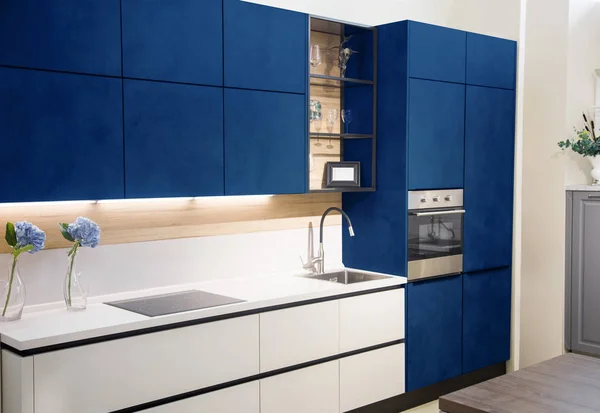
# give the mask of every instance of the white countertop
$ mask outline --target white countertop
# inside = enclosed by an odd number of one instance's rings
[[[580,184],[582,185],[570,185],[566,186],[566,190],[569,191],[600,191],[600,185],[586,185]]]
[[[349,285],[288,275],[227,279],[155,289],[101,297],[90,303],[85,311],[69,312],[65,308],[25,313],[21,320],[0,324],[0,338],[2,343],[21,351],[62,344],[64,343],[193,320],[309,300],[405,284],[407,278],[392,276],[386,279],[363,282]],[[102,304],[103,302],[182,291],[195,289],[245,300],[245,302],[155,317],[150,317]]]

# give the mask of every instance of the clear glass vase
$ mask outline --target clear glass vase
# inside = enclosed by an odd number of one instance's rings
[[[17,257],[10,261],[7,273],[7,278],[2,281],[2,294],[0,298],[0,305],[2,306],[0,312],[0,321],[11,321],[18,320],[21,318],[26,296],[25,286],[20,276],[19,265],[19,258]]]
[[[82,281],[82,273],[77,270],[77,250],[72,255],[68,257],[68,262],[66,275],[64,285],[64,297],[66,306],[69,311],[76,311],[85,310],[87,306],[87,296],[88,294],[87,287]]]

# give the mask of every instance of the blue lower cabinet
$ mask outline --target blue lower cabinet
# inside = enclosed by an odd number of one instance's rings
[[[178,197],[224,195],[223,169],[223,92],[222,88],[131,80],[124,80],[125,130],[125,152],[126,198]]]
[[[458,376],[462,373],[462,275],[452,276],[407,284],[406,291],[406,391],[412,391]]]
[[[224,92],[225,104],[225,195],[285,194],[302,193],[307,192],[307,150],[308,140],[306,136],[307,120],[306,116],[307,106],[305,95],[257,91],[226,88]]]
[[[122,80],[118,79],[81,75],[4,68],[0,68],[0,135],[2,143],[0,162],[2,169],[0,176],[0,202],[118,199],[124,197],[123,143],[122,124]]]
[[[472,273],[464,273],[463,279],[463,374],[495,364],[504,362],[510,358],[511,308],[511,284],[512,272],[510,267],[506,268]]]

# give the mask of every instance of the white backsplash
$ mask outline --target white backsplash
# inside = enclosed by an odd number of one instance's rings
[[[78,265],[90,287],[90,296],[95,296],[224,278],[258,276],[275,273],[303,272],[299,256],[307,256],[307,229],[301,229],[206,237],[100,246],[94,249],[80,248]],[[43,250],[35,255],[23,254],[20,259],[21,275],[26,285],[27,295],[26,306],[62,301],[62,289],[67,263],[67,249]],[[342,267],[341,226],[329,226],[324,229],[326,268]],[[6,278],[11,257],[9,254],[0,254],[0,278]],[[315,251],[318,244],[318,227],[315,231]]]

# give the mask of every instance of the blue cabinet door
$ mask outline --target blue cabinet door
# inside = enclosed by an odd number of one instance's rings
[[[463,278],[463,374],[495,364],[504,362],[510,358],[511,304],[511,282],[512,272],[510,267],[504,269],[470,273],[464,273]]]
[[[131,80],[124,80],[124,108],[126,194],[127,198],[143,198],[224,195],[223,167],[223,92],[222,88]]]
[[[474,86],[467,86],[466,101],[465,156],[465,183],[464,204],[466,211],[464,222],[464,256],[463,269],[467,272],[510,266],[512,262],[513,190],[515,107],[515,91]]]
[[[238,0],[224,0],[224,86],[230,87],[298,93],[306,93],[307,86],[308,52],[308,15],[246,2]]]
[[[409,21],[408,55],[409,77],[436,80],[460,83],[465,83],[466,32],[427,24]]]
[[[113,199],[124,198],[122,114],[122,88],[121,79],[16,69],[0,68],[0,135],[2,143],[0,162],[2,169],[0,176],[0,202],[15,202]]]
[[[408,190],[463,188],[464,162],[464,118],[465,86],[460,84],[416,79],[409,80],[408,127]]]
[[[121,41],[120,0],[63,0],[59,1],[37,0],[3,0],[0,4],[0,65],[5,65],[32,68],[116,76],[121,76]]]
[[[462,368],[462,275],[448,277],[418,282],[408,283],[406,290],[406,376],[406,391],[411,391],[443,381],[461,375]]]
[[[223,84],[222,0],[123,0],[122,9],[123,31],[123,72],[126,77],[220,86]]]
[[[467,73],[467,84],[510,89],[515,89],[516,77],[517,42],[473,33],[467,33],[467,57],[466,61]]]
[[[307,148],[308,142],[306,131],[307,124],[306,117],[307,103],[304,95],[235,89],[225,89],[225,194],[231,195],[280,194],[303,193],[307,191]]]

